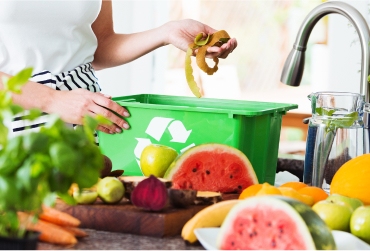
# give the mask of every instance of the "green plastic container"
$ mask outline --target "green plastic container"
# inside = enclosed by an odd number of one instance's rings
[[[222,99],[216,99],[145,94],[112,98],[119,104],[127,109],[131,115],[127,120],[131,127],[119,134],[106,134],[99,131],[99,143],[102,153],[106,155],[112,160],[113,170],[124,169],[124,175],[133,176],[143,176],[139,164],[141,152],[145,146],[152,143],[166,145],[176,149],[179,153],[192,146],[204,143],[223,143],[234,147],[244,152],[251,162],[260,183],[267,182],[274,184],[277,162],[278,150],[282,119],[286,111],[299,107],[294,104],[287,104],[264,102],[228,100]]]

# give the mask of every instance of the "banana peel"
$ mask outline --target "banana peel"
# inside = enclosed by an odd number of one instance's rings
[[[191,57],[193,53],[193,50],[198,49],[198,52],[196,56],[196,61],[199,68],[209,75],[213,75],[218,69],[218,64],[219,60],[216,56],[213,60],[215,64],[212,68],[208,66],[205,59],[206,55],[207,49],[212,46],[220,46],[224,43],[228,41],[230,38],[229,34],[224,30],[220,30],[211,35],[209,35],[202,41],[203,36],[202,32],[196,36],[193,43],[189,45],[186,53],[185,60],[185,74],[188,85],[190,89],[195,96],[199,98],[202,96],[201,91],[194,79],[192,66],[191,65]]]
[[[222,223],[229,212],[233,206],[234,206],[241,201],[237,199],[233,200],[225,200],[209,206],[203,209],[196,214],[186,223],[182,229],[181,235],[184,240],[185,241],[191,244],[196,242],[197,238],[193,231],[197,228],[212,227],[219,227]]]

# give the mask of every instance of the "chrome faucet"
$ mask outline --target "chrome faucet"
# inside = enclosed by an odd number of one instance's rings
[[[359,37],[362,51],[361,68],[360,92],[365,98],[365,102],[368,103],[370,98],[368,82],[367,78],[369,74],[370,60],[369,46],[370,36],[369,26],[359,11],[350,5],[339,1],[329,1],[319,5],[310,12],[302,23],[292,50],[287,59],[284,66],[281,77],[281,82],[293,86],[299,86],[300,84],[304,69],[305,52],[310,34],[317,22],[323,17],[329,14],[335,13],[340,14],[347,18],[355,28]]]
[[[362,52],[361,65],[360,94],[364,99],[363,114],[361,114],[363,123],[363,131],[362,135],[363,139],[362,145],[358,148],[363,150],[363,153],[370,153],[370,92],[368,77],[370,70],[370,50],[369,52],[370,33],[368,24],[359,11],[350,5],[339,1],[329,1],[319,5],[310,12],[304,20],[298,32],[296,40],[284,66],[281,77],[281,82],[293,86],[299,86],[301,81],[304,69],[305,53],[307,44],[311,31],[319,20],[326,15],[334,13],[339,14],[347,18],[355,28],[359,37]],[[331,151],[337,130],[326,130],[326,126],[309,126],[307,139],[306,152],[304,166],[304,182],[319,187],[323,186],[324,174],[326,171],[328,158]]]

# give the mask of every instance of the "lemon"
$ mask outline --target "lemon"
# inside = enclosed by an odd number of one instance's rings
[[[178,155],[175,149],[164,145],[152,144],[145,147],[142,152],[140,159],[140,163],[141,169],[144,175],[147,176],[153,175],[162,179],[164,175],[169,166]]]

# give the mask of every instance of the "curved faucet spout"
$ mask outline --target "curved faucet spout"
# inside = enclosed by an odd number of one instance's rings
[[[292,50],[287,59],[284,66],[281,77],[281,82],[293,86],[299,86],[302,78],[304,68],[305,52],[310,33],[318,21],[323,17],[329,14],[334,13],[341,14],[349,20],[355,28],[359,37],[362,52],[361,65],[361,75],[360,90],[361,94],[365,96],[365,101],[369,103],[369,90],[367,78],[369,74],[370,58],[369,47],[370,33],[368,25],[362,15],[352,6],[343,2],[337,1],[330,1],[319,5],[310,12],[302,23]]]

